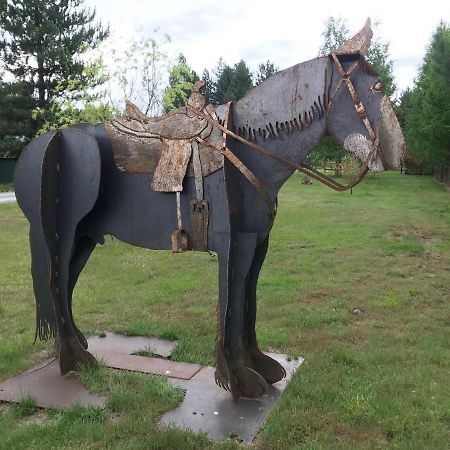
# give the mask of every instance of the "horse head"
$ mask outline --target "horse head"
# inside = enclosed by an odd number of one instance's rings
[[[399,167],[405,144],[401,129],[390,102],[384,91],[382,82],[373,68],[364,58],[373,35],[369,18],[363,29],[337,49],[331,53],[330,57],[333,68],[333,73],[329,87],[328,109],[326,129],[329,136],[335,141],[368,165],[370,170],[379,172],[390,169]]]

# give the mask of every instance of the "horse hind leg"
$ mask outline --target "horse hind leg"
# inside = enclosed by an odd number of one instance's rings
[[[80,236],[75,239],[74,247],[71,258],[69,268],[68,297],[68,305],[70,317],[75,334],[82,346],[86,349],[88,348],[88,343],[86,338],[76,325],[73,316],[72,304],[73,292],[78,279],[81,272],[85,266],[90,256],[96,245],[96,242],[92,240],[89,236]],[[55,342],[55,351],[57,354],[60,345],[58,337]]]
[[[257,341],[255,328],[256,322],[256,295],[258,279],[268,248],[268,237],[256,248],[252,264],[246,282],[244,308],[244,351],[249,366],[263,377],[268,383],[272,384],[278,382],[286,376],[286,372],[282,365],[277,361],[260,351]]]
[[[73,291],[77,281],[89,258],[97,243],[88,236],[81,236],[76,239],[75,246],[72,256],[69,268],[69,281],[68,294],[69,312],[75,333],[83,347],[87,349],[88,345],[86,338],[77,327],[73,318],[72,305],[72,301]]]
[[[72,277],[70,273],[70,266],[73,260],[76,230],[78,224],[94,206],[98,193],[100,174],[100,162],[98,149],[95,139],[77,130],[69,129],[59,132],[49,144],[45,152],[42,166],[41,201],[40,220],[50,262],[50,290],[54,312],[59,345],[56,349],[62,375],[83,365],[96,365],[96,359],[84,348],[75,331],[69,303],[73,288],[84,264],[72,266]],[[90,252],[82,253],[79,262],[86,260]]]

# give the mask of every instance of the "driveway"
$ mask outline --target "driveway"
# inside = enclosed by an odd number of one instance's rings
[[[7,203],[15,202],[16,200],[16,198],[14,192],[7,192],[3,193],[0,193],[0,204]]]

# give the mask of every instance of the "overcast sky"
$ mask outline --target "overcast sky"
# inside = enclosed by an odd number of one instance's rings
[[[322,40],[321,34],[324,28],[324,21],[329,16],[345,18],[352,33],[357,32],[364,24],[367,17],[379,22],[375,36],[390,43],[390,55],[394,63],[394,71],[397,85],[400,91],[411,85],[416,74],[432,35],[441,20],[450,23],[450,0],[428,0],[421,2],[386,0],[309,0],[284,1],[228,0],[222,1],[210,0],[86,0],[86,4],[97,8],[97,17],[109,24],[113,36],[127,40],[135,36],[154,36],[154,30],[158,29],[160,34],[168,34],[171,38],[170,50],[173,56],[181,52],[186,56],[188,64],[200,74],[204,68],[211,70],[221,55],[227,64],[232,65],[243,58],[254,71],[260,63],[269,59],[282,69],[317,56]]]

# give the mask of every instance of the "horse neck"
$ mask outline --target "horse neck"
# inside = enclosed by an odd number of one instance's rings
[[[236,133],[262,147],[271,153],[282,157],[297,164],[301,164],[325,133],[326,123],[325,113],[328,103],[331,69],[328,57],[321,57],[289,68],[276,74],[255,88],[233,106],[233,126]],[[274,196],[294,171],[291,167],[260,154],[242,143],[235,147],[239,157],[266,186]]]

